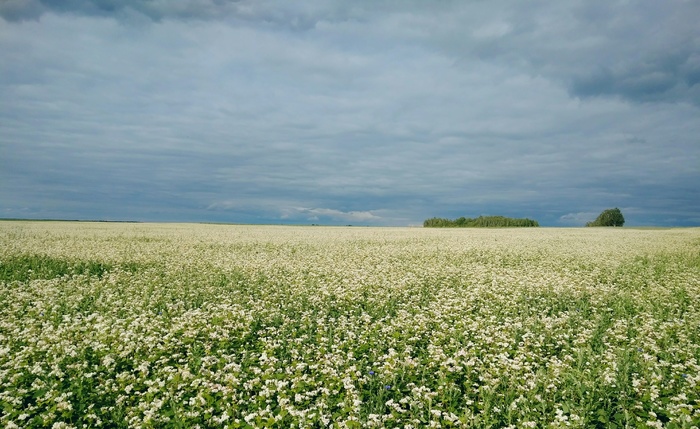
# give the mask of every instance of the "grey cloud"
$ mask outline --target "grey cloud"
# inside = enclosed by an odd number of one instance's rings
[[[699,103],[698,75],[700,52],[700,29],[697,25],[697,18],[700,14],[700,3],[680,0],[662,3],[644,0],[627,2],[597,1],[532,3],[496,2],[455,6],[440,20],[435,20],[435,14],[427,15],[422,23],[430,27],[431,36],[419,37],[418,41],[455,58],[458,67],[470,68],[476,60],[511,68],[559,83],[574,97],[611,96],[634,102],[658,101]]]
[[[700,45],[700,31],[695,22],[700,13],[700,3],[675,0],[662,4],[649,0],[627,2],[606,0],[524,4],[512,1],[470,2],[402,2],[400,6],[390,1],[348,3],[319,1],[285,2],[270,0],[189,0],[183,1],[143,0],[10,0],[0,10],[0,14],[9,20],[36,17],[39,10],[114,17],[121,20],[138,21],[142,16],[149,20],[214,20],[233,25],[244,23],[252,28],[280,31],[305,31],[341,48],[344,55],[317,60],[328,53],[310,47],[305,39],[272,53],[276,60],[268,65],[280,68],[303,63],[305,68],[317,62],[317,69],[306,70],[305,76],[331,76],[335,82],[358,80],[357,61],[366,61],[367,57],[353,55],[353,51],[375,52],[385,55],[398,47],[404,49],[410,44],[418,59],[424,49],[440,52],[460,70],[469,72],[480,63],[512,68],[533,76],[541,76],[564,87],[574,97],[614,96],[633,102],[681,102],[700,103]],[[257,44],[270,43],[264,37]]]
[[[0,16],[6,20],[12,22],[28,20],[35,20],[39,18],[44,11],[44,7],[39,0],[5,0],[0,3]]]
[[[534,218],[547,225],[563,225],[576,219],[566,213],[591,212],[611,206],[640,208],[629,217],[630,224],[665,218],[690,219],[700,210],[698,193],[698,104],[666,102],[692,99],[698,80],[696,48],[688,40],[696,30],[684,26],[692,7],[682,4],[652,13],[681,20],[677,28],[663,23],[654,39],[642,30],[649,15],[615,2],[540,2],[525,6],[509,1],[420,3],[364,2],[217,2],[202,0],[203,11],[186,12],[188,2],[135,2],[43,4],[48,12],[38,21],[0,23],[1,74],[1,104],[0,211],[36,208],[36,213],[134,218],[266,222],[302,222],[315,217],[326,222],[381,224],[416,224],[428,217],[491,214]],[[150,24],[136,29],[120,22],[129,9]]]
[[[138,14],[145,16],[154,21],[158,21],[165,18],[181,18],[208,19],[215,18],[234,7],[236,0],[189,0],[176,2],[159,0],[11,0],[5,5],[0,8],[0,15],[7,20],[14,21],[30,18],[36,18],[45,12],[71,13],[88,15],[111,16],[122,19]]]
[[[637,102],[643,102],[666,101],[670,102],[683,101],[700,105],[700,48],[700,44],[694,49],[687,49],[672,55],[666,54],[640,62],[616,65],[612,68],[607,67],[601,70],[593,72],[587,76],[575,78],[570,89],[572,94],[580,97],[603,96],[610,95]]]
[[[297,30],[307,30],[312,28],[321,20],[347,19],[358,14],[356,8],[339,3],[321,1],[287,2],[260,0],[181,0],[177,1],[163,0],[7,0],[5,4],[0,5],[0,16],[9,21],[18,21],[28,19],[35,19],[47,12],[68,13],[79,15],[111,17],[126,22],[145,18],[157,23],[167,19],[184,20],[236,20],[242,22],[257,22]]]

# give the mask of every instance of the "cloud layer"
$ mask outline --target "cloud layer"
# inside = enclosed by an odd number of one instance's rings
[[[605,208],[620,206],[629,224],[700,225],[700,33],[695,22],[700,10],[697,2],[522,2],[299,2],[196,0],[182,1],[86,1],[9,0],[0,4],[0,74],[0,125],[0,217],[10,217],[409,225],[433,216],[453,217],[492,214],[534,218],[546,225],[581,225]]]

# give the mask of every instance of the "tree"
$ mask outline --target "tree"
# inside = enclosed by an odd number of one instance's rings
[[[606,209],[599,215],[595,221],[589,222],[585,225],[589,227],[604,226],[623,226],[625,221],[623,216],[621,212],[617,207],[612,209]]]

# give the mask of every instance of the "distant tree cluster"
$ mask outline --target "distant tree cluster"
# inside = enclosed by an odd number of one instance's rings
[[[585,225],[588,227],[609,226],[619,227],[618,226],[622,227],[625,221],[623,216],[621,212],[618,208],[614,208],[605,210],[599,215],[595,221],[589,222]]]
[[[525,218],[511,218],[500,216],[481,216],[477,218],[469,218],[461,217],[454,220],[443,218],[439,218],[435,217],[424,221],[423,226],[426,227],[487,227],[538,227],[539,225],[537,221]]]

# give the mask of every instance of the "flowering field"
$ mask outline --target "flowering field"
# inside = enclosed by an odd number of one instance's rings
[[[0,427],[168,427],[409,427],[539,428],[562,427],[609,428],[640,427],[692,428],[700,426],[700,229],[635,230],[631,229],[470,229],[370,228],[27,222],[0,222]]]

